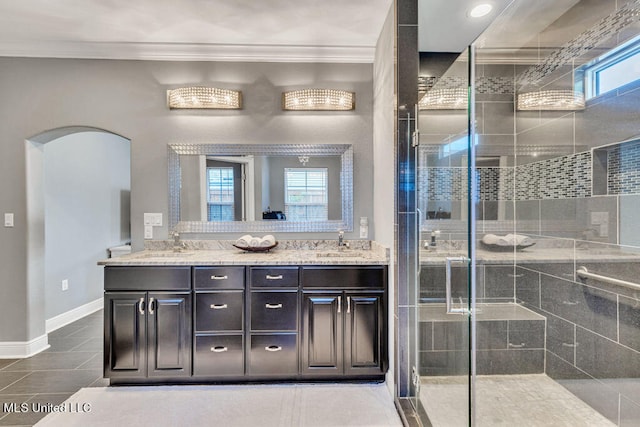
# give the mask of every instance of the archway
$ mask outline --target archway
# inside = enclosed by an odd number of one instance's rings
[[[101,287],[101,274],[98,281],[96,260],[108,257],[107,248],[130,240],[129,210],[130,176],[130,140],[115,133],[94,127],[76,126],[49,130],[25,140],[27,196],[27,225],[28,229],[27,266],[27,303],[29,336],[37,338],[28,342],[22,358],[48,348],[47,333],[102,308]]]

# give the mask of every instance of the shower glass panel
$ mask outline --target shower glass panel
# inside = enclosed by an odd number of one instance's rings
[[[469,51],[460,55],[437,83],[420,94],[419,112],[420,142],[417,153],[417,198],[420,238],[419,259],[420,257],[418,324],[419,337],[418,352],[420,382],[417,403],[421,408],[418,412],[425,414],[434,425],[466,426],[470,423],[472,378],[471,325],[471,279],[470,226],[469,213],[471,166],[468,98],[469,90]]]
[[[592,76],[615,57],[629,58],[640,34],[640,0],[564,0],[542,1],[514,0],[476,41],[437,78],[429,80],[432,87],[426,94],[469,78],[470,102],[465,109],[421,110],[418,167],[418,206],[425,213],[421,222],[419,352],[421,378],[418,403],[425,426],[559,425],[640,426],[640,149],[640,78],[585,100],[584,89],[593,85]],[[434,234],[436,247],[424,246]],[[630,45],[629,55],[619,53]]]

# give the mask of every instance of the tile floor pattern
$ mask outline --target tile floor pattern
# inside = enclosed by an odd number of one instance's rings
[[[177,406],[190,407],[194,401],[209,399],[208,403],[188,412],[190,417],[207,416],[206,409],[214,407],[223,415],[235,414],[231,419],[245,419],[241,426],[272,425],[264,421],[274,414],[273,407],[280,415],[274,426],[342,426],[346,425],[373,426],[403,426],[385,384],[307,386],[303,385],[241,386],[224,386],[196,389],[192,386],[158,387],[126,387],[108,388],[108,381],[102,378],[103,314],[101,310],[48,334],[51,348],[28,359],[8,360],[0,359],[0,426],[32,426],[40,421],[46,425],[119,425],[141,425],[140,411],[129,411],[135,415],[116,424],[111,423],[115,414],[125,414],[121,407],[128,405],[158,410],[169,409],[166,418],[167,424],[158,423],[155,416],[153,425],[188,425],[171,417]],[[75,412],[69,419],[55,415],[44,419],[49,413],[28,411],[23,413],[5,411],[5,403],[27,404],[30,409],[35,404],[54,405],[73,400],[92,401],[92,415],[86,418]],[[153,393],[166,394],[172,389],[170,405],[162,398],[144,399]],[[124,401],[114,400],[117,396],[126,396]],[[261,406],[268,409],[260,413]],[[182,400],[182,405],[173,399]]]
[[[543,426],[564,427],[602,427],[615,426],[610,421],[559,384],[544,374],[510,375],[478,376],[476,386],[478,396],[476,406],[478,412],[477,419],[478,426],[535,427]],[[422,377],[420,399],[434,427],[449,427],[466,426],[468,421],[460,416],[467,398],[467,389],[466,380],[459,377]]]
[[[102,387],[108,385],[108,381],[102,378],[102,366],[103,362],[102,351],[103,312],[101,310],[50,333],[48,338],[50,346],[47,350],[27,359],[0,359],[0,426],[32,426],[47,414],[45,413],[24,412],[26,413],[4,412],[5,403],[23,403],[60,404],[83,387]]]
[[[174,386],[90,388],[82,389],[66,402],[75,412],[54,413],[41,420],[35,427],[94,427],[151,426],[156,427],[199,426],[250,427],[345,427],[349,426],[370,427],[402,427],[402,423],[394,405],[386,384],[328,384],[284,384],[201,386],[186,385]],[[87,404],[90,411],[82,411]]]

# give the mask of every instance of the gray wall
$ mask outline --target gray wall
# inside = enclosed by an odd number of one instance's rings
[[[102,297],[103,289],[102,267],[97,266],[97,261],[107,257],[107,248],[127,243],[130,239],[129,221],[130,169],[130,144],[128,140],[112,134],[96,132],[82,132],[63,137],[45,144],[44,149],[45,242],[45,318],[50,318]],[[61,291],[61,282],[64,278],[70,281],[68,291]]]
[[[393,4],[390,9],[376,46],[374,66],[374,88],[373,111],[374,121],[373,144],[373,192],[370,196],[373,200],[373,218],[369,217],[369,233],[380,243],[391,249],[391,263],[388,270],[389,284],[388,300],[389,320],[389,370],[387,374],[387,383],[395,397],[395,365],[397,346],[395,346],[395,326],[397,322],[395,306],[396,283],[395,278],[396,265],[395,260],[396,189],[395,174],[396,156],[394,131],[394,107],[395,103],[394,82],[395,78],[394,65],[394,57],[395,33],[394,22],[395,12]],[[359,219],[356,215],[354,228],[359,229]]]
[[[49,130],[67,126],[90,126],[122,135],[131,141],[131,213],[132,239],[134,251],[143,247],[143,212],[162,212],[164,226],[154,228],[155,238],[164,239],[169,234],[166,227],[168,210],[167,143],[346,143],[354,146],[354,217],[372,216],[373,169],[366,166],[372,164],[372,64],[222,63],[0,58],[2,102],[0,112],[0,212],[15,212],[16,222],[15,228],[1,228],[0,269],[3,273],[0,285],[0,341],[26,341],[44,333],[44,321],[32,322],[29,318],[29,301],[44,293],[37,285],[27,285],[30,275],[37,276],[37,267],[29,268],[28,249],[30,244],[27,214],[25,140]],[[245,109],[237,111],[170,111],[166,106],[166,89],[190,85],[212,85],[243,90]],[[312,86],[335,88],[356,91],[357,110],[349,112],[282,112],[280,105],[281,91]],[[280,238],[302,238],[298,233]]]

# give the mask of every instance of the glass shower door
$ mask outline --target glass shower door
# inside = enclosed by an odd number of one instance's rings
[[[472,331],[473,280],[471,259],[473,254],[472,221],[475,210],[471,208],[472,194],[473,146],[471,137],[469,99],[469,52],[463,52],[442,77],[420,97],[419,108],[420,143],[417,149],[417,204],[419,211],[420,246],[419,251],[420,270],[418,288],[418,353],[420,382],[417,403],[425,425],[444,426],[467,426],[471,424],[472,404]]]

